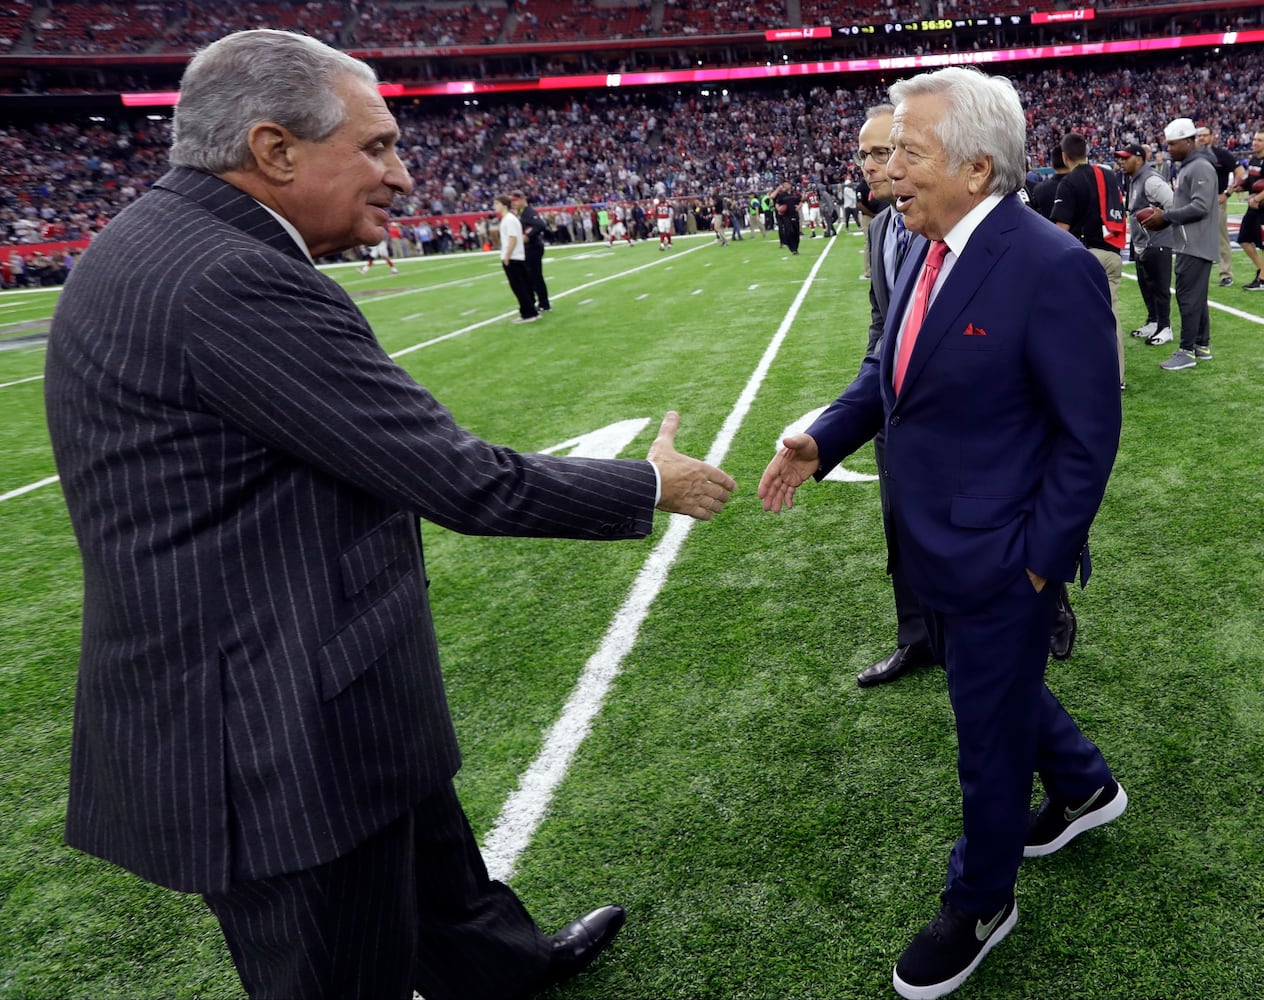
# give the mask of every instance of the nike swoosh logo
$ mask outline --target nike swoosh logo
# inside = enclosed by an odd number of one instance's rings
[[[1104,790],[1104,787],[1098,789],[1088,800],[1076,809],[1064,808],[1064,819],[1068,822],[1072,822],[1077,819],[1092,807]]]
[[[989,921],[985,924],[982,920],[977,921],[975,931],[976,937],[978,941],[983,942],[987,940],[996,928],[1006,911],[1007,907],[1004,907]]]

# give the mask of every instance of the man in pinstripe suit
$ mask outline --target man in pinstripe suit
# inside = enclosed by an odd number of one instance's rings
[[[388,359],[349,296],[312,266],[312,258],[382,239],[393,199],[413,187],[394,149],[399,134],[368,66],[309,38],[261,29],[228,36],[198,54],[185,74],[170,159],[174,169],[105,230],[76,267],[55,315],[47,363],[47,408],[56,461],[84,563],[85,596],[67,827],[67,842],[167,887],[202,894],[221,924],[245,988],[255,997],[404,998],[417,988],[430,1000],[525,997],[582,969],[618,932],[624,912],[606,906],[551,937],[542,934],[510,888],[490,880],[451,784],[460,760],[443,690],[427,597],[418,516],[466,533],[608,539],[646,536],[654,507],[706,519],[721,510],[735,484],[724,472],[675,451],[676,414],[669,414],[647,461],[601,461],[518,454],[465,433],[438,402]]]

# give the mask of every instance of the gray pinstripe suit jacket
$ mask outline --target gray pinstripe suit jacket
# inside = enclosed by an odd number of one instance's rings
[[[460,767],[427,601],[418,516],[462,532],[606,539],[644,536],[651,528],[656,477],[648,461],[607,462],[519,454],[466,433],[434,398],[388,358],[345,291],[317,271],[274,218],[240,190],[204,173],[177,168],[108,226],[78,262],[55,313],[47,360],[46,403],[56,462],[84,563],[84,612],[66,833],[68,843],[179,891],[220,892],[234,881],[300,870],[338,857],[426,797]]]

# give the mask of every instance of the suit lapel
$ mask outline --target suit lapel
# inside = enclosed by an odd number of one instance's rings
[[[929,358],[949,332],[956,329],[957,320],[997,262],[1009,249],[1010,241],[1007,234],[1016,226],[1014,211],[1032,211],[1012,195],[1003,200],[976,228],[931,305],[919,332],[904,375],[901,397],[906,397]],[[892,320],[897,330],[907,301],[926,256],[928,244],[924,240],[913,264],[913,249],[900,275],[897,290],[898,305],[888,317],[887,331],[891,332]],[[894,401],[894,391],[890,384],[890,367],[883,367],[886,374],[884,390],[890,389]],[[895,363],[893,345],[889,362],[884,348],[884,365]],[[896,337],[891,336],[892,346]]]
[[[155,182],[156,186],[190,199],[225,223],[277,250],[304,262],[308,261],[307,255],[280,223],[258,202],[240,189],[210,174],[186,168],[175,168]]]

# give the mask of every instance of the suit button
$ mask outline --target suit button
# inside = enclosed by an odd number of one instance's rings
[[[901,417],[898,415],[893,415],[890,421],[890,425],[894,427],[900,425]]]

